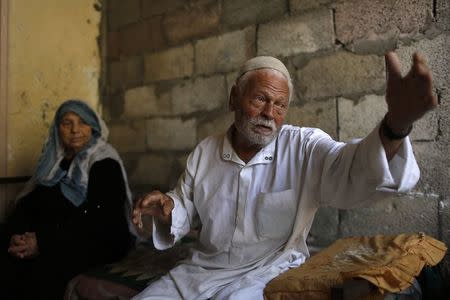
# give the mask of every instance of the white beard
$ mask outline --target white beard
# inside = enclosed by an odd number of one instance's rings
[[[252,145],[263,147],[267,145],[276,138],[278,133],[279,129],[277,129],[274,120],[268,120],[259,116],[260,117],[251,118],[247,117],[244,113],[238,112],[235,122],[235,126],[238,132],[247,139],[248,142]],[[272,129],[272,133],[268,135],[260,134],[254,131],[253,128],[259,125],[270,127]]]

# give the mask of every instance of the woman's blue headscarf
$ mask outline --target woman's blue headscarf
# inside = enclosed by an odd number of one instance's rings
[[[49,130],[49,135],[44,147],[35,173],[25,188],[19,196],[19,198],[25,195],[35,188],[36,184],[47,186],[53,186],[59,183],[61,191],[66,198],[76,206],[80,206],[86,199],[90,167],[97,161],[107,158],[111,158],[120,163],[129,200],[131,199],[131,194],[128,186],[127,177],[121,160],[115,149],[106,142],[108,135],[108,131],[104,123],[90,107],[82,101],[78,100],[67,100],[57,110],[52,124]],[[59,136],[59,125],[65,113],[72,112],[76,114],[87,124],[92,128],[92,137],[85,147],[75,155],[67,171],[60,168],[60,164],[65,155],[63,146]]]
[[[84,102],[77,100],[68,100],[59,107],[55,114],[54,120],[49,131],[49,136],[36,170],[36,176],[37,184],[48,186],[53,186],[59,182],[63,195],[77,206],[83,202],[86,197],[87,191],[87,187],[81,181],[83,171],[80,168],[80,161],[85,159],[89,148],[95,145],[101,134],[101,128],[97,117],[94,111]],[[59,125],[65,113],[72,112],[76,114],[87,124],[92,128],[92,137],[88,143],[74,158],[72,163],[74,167],[71,173],[71,176],[67,176],[70,170],[66,171],[61,169],[59,165],[64,156],[60,156],[63,149],[59,135]]]

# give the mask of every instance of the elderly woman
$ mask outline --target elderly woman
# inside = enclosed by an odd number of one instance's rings
[[[131,198],[126,176],[121,159],[113,147],[106,142],[108,131],[103,122],[83,101],[70,100],[63,103],[58,109],[36,171],[20,195],[17,205],[7,223],[7,236],[9,244],[2,255],[1,268],[0,299],[62,299],[67,282],[77,274],[97,265],[109,263],[119,259],[125,255],[131,243],[125,211]]]

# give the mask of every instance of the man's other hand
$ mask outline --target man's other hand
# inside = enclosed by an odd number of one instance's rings
[[[143,230],[148,231],[148,228],[143,228],[144,226],[142,219],[143,217],[148,216],[154,217],[162,223],[169,225],[171,222],[171,213],[174,207],[174,203],[172,199],[168,196],[164,194],[159,191],[153,191],[138,200],[135,205],[133,212],[132,220],[134,225],[141,231]]]

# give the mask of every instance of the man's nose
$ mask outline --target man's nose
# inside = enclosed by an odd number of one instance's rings
[[[274,106],[272,102],[266,102],[265,104],[262,112],[263,116],[267,118],[268,119],[273,119],[274,117]]]

